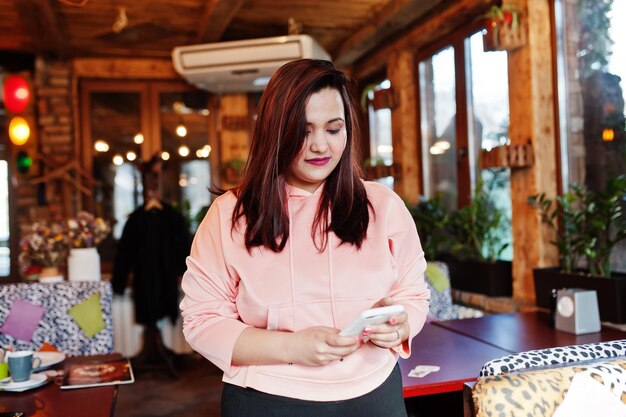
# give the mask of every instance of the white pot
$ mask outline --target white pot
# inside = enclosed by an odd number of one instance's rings
[[[101,277],[100,268],[100,257],[95,247],[90,248],[75,248],[71,249],[68,258],[68,281],[100,281]]]

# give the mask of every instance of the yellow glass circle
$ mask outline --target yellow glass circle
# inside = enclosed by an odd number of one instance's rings
[[[9,136],[12,143],[18,146],[25,144],[28,140],[30,136],[30,128],[28,122],[24,118],[19,116],[16,116],[11,119],[9,126]]]

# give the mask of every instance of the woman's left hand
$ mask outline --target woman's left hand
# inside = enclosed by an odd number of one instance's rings
[[[392,348],[401,345],[403,341],[408,338],[410,329],[408,321],[408,316],[405,311],[391,318],[387,323],[368,326],[361,336],[376,345],[382,348]],[[388,306],[395,304],[393,298],[389,297],[385,297],[374,304],[371,308]]]

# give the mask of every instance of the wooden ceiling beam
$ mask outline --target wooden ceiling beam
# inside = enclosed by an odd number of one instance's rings
[[[126,58],[99,58],[77,58],[73,60],[73,74],[77,77],[102,78],[113,79],[111,78],[132,79],[144,78],[147,79],[181,79],[175,70],[170,59]]]
[[[206,3],[206,7],[203,15],[201,19],[196,38],[196,43],[216,42],[221,39],[226,29],[245,0],[211,0]]]
[[[411,24],[440,5],[444,0],[417,1],[413,0],[392,0],[378,13],[360,29],[343,42],[337,49],[334,54],[334,62],[340,67],[348,66],[353,63],[386,39],[398,32],[405,29]]]
[[[35,46],[31,39],[26,39],[21,36],[14,37],[10,35],[4,35],[0,37],[0,50],[6,50],[24,52],[34,52]]]
[[[157,58],[171,59],[171,51],[159,50],[150,50],[128,47],[129,48],[104,46],[94,42],[92,45],[78,46],[73,46],[71,56],[76,57],[83,57],[88,58],[93,57],[116,58],[123,58],[123,59],[136,57],[145,58]]]
[[[384,69],[387,63],[387,58],[393,51],[409,50],[415,52],[421,48],[462,26],[468,24],[484,15],[498,0],[457,0],[453,2],[446,2],[447,7],[441,8],[434,13],[428,13],[412,25],[410,29],[404,31],[385,45],[381,45],[374,53],[368,55],[355,63],[353,74],[356,79],[364,79]]]
[[[64,55],[66,49],[65,44],[66,37],[62,29],[61,22],[57,8],[57,3],[52,0],[22,0],[15,2],[15,6],[22,21],[27,23],[25,25],[33,37],[33,42],[37,47],[37,52],[52,53],[56,55]]]

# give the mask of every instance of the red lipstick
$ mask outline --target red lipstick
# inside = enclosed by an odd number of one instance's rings
[[[317,158],[307,159],[306,162],[317,166],[321,166],[326,164],[332,158],[328,157],[323,157],[325,158]]]

